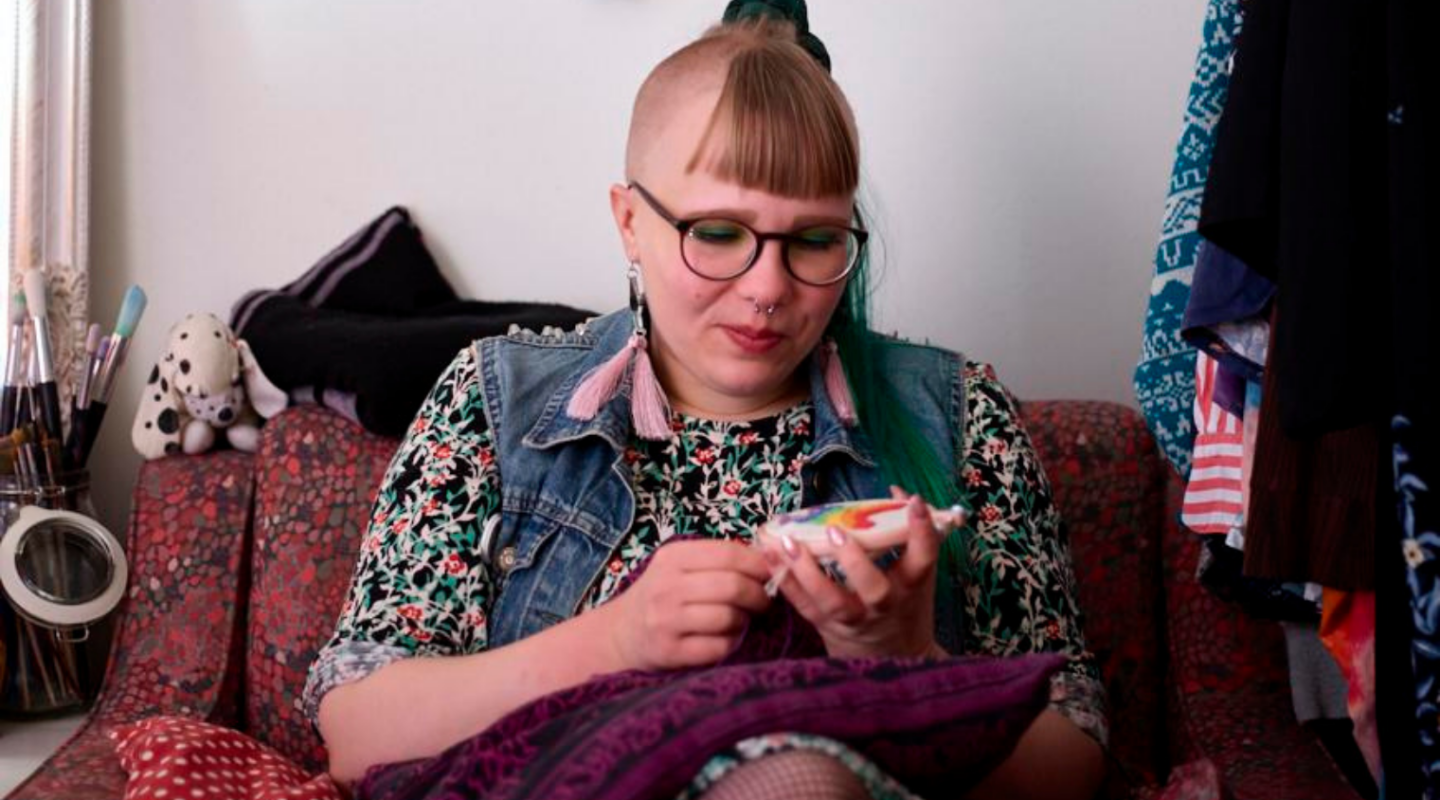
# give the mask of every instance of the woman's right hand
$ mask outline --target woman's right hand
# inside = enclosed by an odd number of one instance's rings
[[[651,557],[639,579],[600,610],[612,617],[612,644],[619,669],[671,669],[711,665],[723,660],[737,644],[751,615],[766,609],[772,600],[763,590],[770,571],[760,550],[732,541],[708,540],[684,540],[663,545]]]

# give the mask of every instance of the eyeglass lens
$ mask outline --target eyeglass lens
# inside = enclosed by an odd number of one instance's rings
[[[753,231],[735,221],[720,219],[702,219],[691,224],[682,239],[682,253],[688,265],[699,274],[718,279],[733,277],[746,270],[756,256],[759,240]],[[803,281],[822,284],[836,280],[849,270],[859,251],[859,243],[854,233],[842,227],[821,225],[801,230],[778,242],[785,247],[784,255],[793,274]]]

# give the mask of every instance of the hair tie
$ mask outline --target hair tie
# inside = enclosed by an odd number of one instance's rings
[[[722,23],[734,23],[749,19],[771,19],[788,22],[794,25],[797,35],[797,43],[811,55],[827,72],[831,72],[831,62],[828,51],[822,41],[809,30],[806,6],[804,0],[730,0],[722,16]]]

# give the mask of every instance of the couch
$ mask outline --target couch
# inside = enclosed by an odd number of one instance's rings
[[[314,406],[290,409],[267,424],[258,453],[219,452],[197,457],[180,456],[144,463],[135,486],[127,538],[132,570],[101,695],[84,725],[10,799],[119,800],[126,781],[105,730],[153,714],[185,715],[240,729],[312,770],[324,769],[323,746],[301,714],[300,697],[308,666],[328,635],[341,605],[374,493],[397,442],[367,433],[346,419]],[[1024,415],[1044,461],[1068,527],[1089,643],[1099,659],[1109,689],[1113,755],[1106,797],[1156,797],[1172,774],[1208,777],[1236,800],[1357,798],[1315,739],[1293,721],[1282,634],[1276,623],[1254,620],[1209,594],[1193,577],[1200,543],[1176,524],[1180,487],[1139,417],[1131,408],[1101,402],[1051,401],[1024,404]]]

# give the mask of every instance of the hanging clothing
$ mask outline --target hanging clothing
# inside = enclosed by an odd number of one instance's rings
[[[1258,438],[1260,409],[1262,398],[1262,384],[1257,381],[1247,381],[1245,403],[1243,414],[1242,499],[1242,506],[1248,510],[1250,503],[1250,489],[1254,468],[1254,458]],[[1243,525],[1232,529],[1226,538],[1226,544],[1237,550],[1244,550],[1244,532]]]
[[[1440,620],[1440,482],[1440,415],[1432,388],[1440,383],[1440,282],[1433,238],[1437,208],[1435,188],[1440,172],[1434,146],[1440,134],[1440,69],[1433,55],[1433,27],[1428,4],[1407,0],[1390,0],[1389,92],[1386,117],[1389,149],[1391,298],[1393,305],[1394,408],[1391,424],[1396,534],[1384,540],[1391,549],[1398,538],[1404,558],[1405,581],[1384,584],[1378,602],[1385,610],[1386,631],[1378,635],[1386,656],[1376,659],[1387,680],[1375,682],[1391,694],[1376,699],[1385,708],[1376,715],[1409,740],[1396,743],[1394,735],[1382,738],[1387,796],[1405,797],[1414,772],[1420,772],[1426,798],[1440,798]],[[1391,696],[1402,685],[1409,699],[1410,725],[1396,725]],[[1386,646],[1402,630],[1408,642],[1408,662]],[[1397,593],[1407,600],[1409,614],[1394,613],[1405,606],[1390,601]],[[1413,683],[1405,672],[1407,665],[1413,669]]]
[[[1241,5],[1238,0],[1210,0],[1194,77],[1189,92],[1182,133],[1173,166],[1145,321],[1141,358],[1133,377],[1137,400],[1151,430],[1168,460],[1183,476],[1189,472],[1194,431],[1189,417],[1194,395],[1194,352],[1179,336],[1200,237],[1196,232],[1216,125],[1225,102],[1229,79],[1228,65],[1240,25]]]
[[[1342,592],[1326,588],[1323,593],[1323,610],[1319,632],[1321,641],[1334,659],[1345,679],[1347,713],[1353,724],[1354,737],[1373,778],[1380,780],[1380,752],[1376,722],[1375,619],[1375,594],[1371,592]]]
[[[1243,420],[1215,402],[1214,395],[1221,364],[1202,351],[1196,358],[1196,398],[1194,408],[1197,433],[1191,471],[1182,506],[1182,523],[1197,533],[1228,534],[1232,529],[1243,525],[1244,515],[1242,470],[1244,450]]]
[[[1319,621],[1318,591],[1313,599],[1306,594],[1305,588],[1275,580],[1249,577],[1241,573],[1245,543],[1245,510],[1249,507],[1250,485],[1258,433],[1261,384],[1244,381],[1242,416],[1235,417],[1212,396],[1206,420],[1200,421],[1201,401],[1221,388],[1225,367],[1202,352],[1197,359],[1197,458],[1182,506],[1182,523],[1205,536],[1196,572],[1198,582],[1224,600],[1239,603],[1250,616],[1312,625]],[[1222,499],[1220,507],[1207,504]]]
[[[1247,390],[1247,381],[1243,375],[1239,374],[1223,360],[1216,358],[1217,366],[1212,401],[1227,412],[1238,418],[1243,417]]]
[[[1365,590],[1374,588],[1374,554],[1378,463],[1381,437],[1373,424],[1327,434],[1293,437],[1282,430],[1278,371],[1267,365],[1262,393],[1255,454],[1246,519],[1244,571],[1247,576],[1285,581],[1312,582],[1337,589]],[[1272,347],[1270,357],[1272,366],[1279,353]]]
[[[1275,283],[1280,312],[1271,343],[1270,369],[1277,374],[1274,402],[1281,430],[1295,437],[1372,425],[1384,418],[1385,392],[1355,392],[1356,368],[1383,360],[1387,343],[1388,298],[1383,266],[1386,217],[1384,13],[1366,0],[1247,0],[1245,30],[1238,45],[1229,96],[1217,132],[1199,232]]]
[[[1302,723],[1320,719],[1348,719],[1347,682],[1339,666],[1320,640],[1317,621],[1295,622],[1281,621],[1281,626],[1285,635],[1291,694],[1297,720]]]
[[[1251,269],[1242,261],[1212,242],[1202,240],[1193,277],[1190,297],[1183,320],[1181,334],[1186,341],[1209,354],[1240,379],[1259,381],[1265,363],[1269,337],[1268,310],[1275,293],[1273,282]],[[1238,405],[1243,409],[1243,390]],[[1243,412],[1231,409],[1238,416]]]

